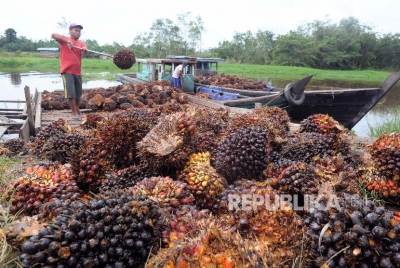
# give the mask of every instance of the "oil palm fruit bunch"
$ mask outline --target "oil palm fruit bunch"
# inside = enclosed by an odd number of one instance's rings
[[[313,132],[307,132],[305,133],[299,133],[294,135],[290,137],[287,143],[282,147],[281,153],[283,157],[295,161],[302,161],[308,163],[312,163],[314,158],[317,157],[321,158],[326,156],[331,157],[341,154],[344,158],[346,162],[352,162],[352,157],[349,142],[339,139],[336,134],[324,134]]]
[[[27,215],[31,216],[39,213],[42,207],[42,204],[54,198],[67,199],[73,200],[80,197],[80,193],[71,170],[65,166],[58,163],[47,162],[49,163],[40,163],[34,166],[27,168],[25,175],[17,179],[15,183],[7,189],[6,200],[11,201],[10,213],[15,214],[21,210],[22,211],[21,215]]]
[[[63,164],[68,162],[72,152],[76,150],[82,150],[85,144],[87,138],[81,134],[75,133],[68,133],[60,132],[51,136],[45,143],[42,148],[41,155],[47,159],[53,161],[57,161]]]
[[[399,159],[400,155],[400,133],[393,133],[391,134],[384,134],[379,137],[371,146],[369,150],[375,166],[376,166],[382,176],[387,179],[392,180],[399,187],[400,175],[400,163]]]
[[[300,122],[300,132],[314,132],[324,134],[332,134],[336,133],[340,134],[344,134],[346,133],[346,129],[330,116],[327,114],[313,114],[308,117]]]
[[[109,98],[105,98],[104,100],[103,109],[106,111],[114,111],[116,109],[117,105],[115,101]]]
[[[60,119],[53,121],[49,124],[43,129],[36,134],[36,136],[30,144],[31,149],[37,156],[41,157],[43,147],[47,140],[51,137],[59,133],[66,133],[67,131],[68,125],[65,120],[60,118]]]
[[[157,221],[160,216],[159,207],[145,198],[113,192],[108,193],[86,201],[78,202],[82,204],[71,203],[70,210],[74,212],[68,215],[62,214],[58,216],[44,228],[39,230],[38,235],[22,244],[20,257],[23,267],[47,266],[62,267],[143,267],[151,251],[157,249]]]
[[[130,69],[136,62],[136,58],[134,52],[126,49],[122,49],[124,50],[117,51],[114,56],[113,59],[114,64],[119,68],[122,69]]]
[[[162,230],[161,234],[162,240],[166,247],[175,247],[177,241],[195,237],[202,233],[205,228],[213,228],[222,230],[230,227],[226,225],[221,225],[216,217],[212,215],[208,209],[204,209],[200,210],[196,207],[192,205],[183,205],[173,213],[166,216],[163,222]]]
[[[240,180],[229,186],[220,196],[212,210],[215,215],[224,221],[226,225],[230,226],[233,230],[238,232],[245,237],[250,237],[254,235],[275,243],[279,241],[287,241],[293,239],[295,234],[301,226],[302,222],[293,209],[280,198],[276,190],[271,187],[267,182],[261,182],[246,180]]]
[[[20,138],[13,138],[15,139],[10,139],[5,141],[3,145],[6,149],[10,150],[10,151],[12,155],[20,154],[26,154],[28,150],[27,146],[24,140]]]
[[[174,174],[175,170],[183,168],[189,157],[194,151],[193,144],[190,142],[196,129],[196,127],[192,119],[191,115],[185,112],[178,112],[176,113],[166,115],[160,118],[158,124],[153,127],[137,145],[139,151],[138,155],[142,167],[150,173],[169,174]]]
[[[387,202],[392,203],[398,204],[400,196],[400,189],[397,182],[391,179],[388,179],[381,175],[378,169],[374,167],[359,167],[357,170],[357,174],[361,185],[365,189],[372,194],[377,194],[379,198]]]
[[[115,189],[125,189],[131,187],[133,187],[136,183],[149,175],[145,173],[141,170],[139,166],[135,165],[132,165],[129,167],[118,170],[105,173],[105,178],[102,182],[100,186],[100,191],[106,192]]]
[[[281,193],[290,194],[318,194],[321,179],[316,170],[315,165],[305,163],[301,162],[297,162],[292,164],[283,170],[279,176],[279,177],[271,179],[271,185],[275,188]]]
[[[194,195],[195,199],[196,206],[200,208],[212,208],[216,201],[220,193],[227,187],[227,183],[225,179],[217,173],[215,169],[211,166],[210,161],[211,154],[208,152],[203,153],[197,153],[190,156],[189,160],[184,168],[178,175],[178,179],[187,183],[189,191]]]
[[[95,129],[97,126],[98,122],[102,121],[104,118],[106,116],[101,113],[97,112],[92,112],[94,113],[87,113],[86,116],[86,120],[81,125],[86,129]]]
[[[254,114],[258,115],[267,120],[271,124],[268,124],[268,130],[271,136],[271,141],[274,145],[278,145],[287,140],[290,129],[289,125],[290,119],[288,113],[284,110],[276,106],[262,106],[264,107],[254,109]]]
[[[266,168],[270,149],[269,146],[269,136],[268,131],[264,130],[259,127],[244,127],[236,130],[223,139],[216,151],[215,163],[215,167],[218,173],[225,177],[225,178],[229,184],[233,183],[236,180],[244,178],[249,179],[261,179],[263,170]]]
[[[373,201],[364,199],[357,195],[348,195],[338,206],[334,206],[328,209],[324,207],[316,207],[310,210],[309,215],[304,221],[308,227],[307,235],[311,240],[312,255],[314,264],[319,267],[324,264],[327,267],[399,267],[400,263],[400,254],[399,250],[400,244],[400,225],[395,219],[392,212],[388,211],[383,207],[377,206]]]
[[[105,157],[106,151],[97,152],[89,142],[87,145],[88,147],[84,150],[75,150],[71,152],[69,162],[71,166],[72,171],[75,176],[75,180],[80,189],[85,193],[91,192],[96,193],[99,191],[99,187],[105,179],[105,171],[107,168],[105,163],[101,159]]]
[[[97,145],[99,151],[105,151],[104,155],[104,159],[108,161],[118,169],[128,167],[135,163],[135,159],[137,155],[137,144],[150,130],[154,126],[155,117],[152,113],[142,109],[131,109],[131,110],[115,113],[105,118],[101,121],[97,122],[97,126],[95,130],[95,136],[99,142]]]
[[[292,262],[296,255],[288,254],[286,249],[271,249],[269,243],[263,240],[243,238],[241,235],[235,232],[227,232],[212,226],[205,226],[202,232],[195,237],[182,240],[175,240],[173,247],[161,249],[158,253],[150,258],[146,267],[152,268],[159,267],[171,268],[180,267],[194,268],[197,267],[219,267],[223,268],[244,267],[254,268],[261,267],[275,267],[274,264]]]
[[[193,196],[190,192],[187,184],[180,181],[176,181],[169,177],[162,177],[155,177],[145,178],[137,183],[133,187],[129,189],[129,193],[140,196],[146,196],[157,203],[160,207],[165,208],[169,211],[177,210],[179,208],[184,205],[193,204],[195,200]]]
[[[283,157],[281,153],[275,150],[271,150],[270,154],[269,155],[269,159],[267,167],[263,172],[263,175],[264,179],[270,179],[279,177],[283,170],[285,169],[296,162]]]

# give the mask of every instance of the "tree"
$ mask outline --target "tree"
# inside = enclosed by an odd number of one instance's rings
[[[5,34],[6,39],[7,43],[11,43],[16,42],[17,38],[17,32],[13,29],[11,28],[7,28],[9,29],[6,29],[4,34]]]

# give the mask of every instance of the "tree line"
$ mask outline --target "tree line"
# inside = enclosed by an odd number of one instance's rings
[[[204,24],[200,16],[195,17],[189,12],[182,14],[178,14],[176,23],[169,19],[156,19],[153,23],[148,32],[142,33],[134,37],[132,44],[127,47],[115,42],[113,44],[99,45],[97,41],[89,39],[84,40],[90,49],[113,54],[117,51],[123,49],[133,50],[138,58],[162,58],[172,55],[180,55],[223,58],[228,61],[242,63],[309,67],[320,69],[345,70],[361,70],[370,69],[391,71],[400,69],[400,33],[381,34],[374,32],[372,27],[361,24],[358,19],[351,17],[343,19],[337,24],[333,23],[329,20],[322,21],[318,20],[301,25],[285,34],[277,35],[268,30],[235,32],[231,40],[220,41],[217,47],[201,50],[202,38],[205,31]],[[18,37],[14,28],[5,29],[4,36],[0,36],[0,51],[35,51],[39,47],[56,47],[59,45],[53,40],[45,40],[33,41],[23,37]],[[69,24],[64,17],[63,21],[58,23],[60,28],[67,28]]]

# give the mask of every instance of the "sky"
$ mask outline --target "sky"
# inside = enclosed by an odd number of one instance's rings
[[[17,37],[24,36],[32,41],[45,40],[50,40],[53,32],[68,34],[66,30],[58,28],[57,22],[62,22],[64,17],[68,22],[75,22],[81,24],[84,28],[81,35],[81,40],[90,39],[95,40],[101,45],[117,43],[127,46],[131,45],[137,35],[150,32],[151,25],[158,19],[169,19],[177,23],[178,14],[184,14],[190,11],[192,19],[198,16],[202,19],[205,30],[202,37],[202,50],[218,46],[219,42],[225,41],[231,41],[234,34],[249,31],[255,33],[259,30],[264,31],[270,31],[276,35],[285,34],[299,26],[318,20],[337,24],[343,19],[351,17],[358,19],[360,24],[372,27],[373,31],[381,34],[400,33],[400,0],[249,0],[199,0],[195,1],[185,0],[147,0],[143,1],[133,0],[116,0],[106,1],[84,0],[69,0],[65,1],[55,0],[0,0],[0,35],[4,35],[5,29],[12,28],[17,32]]]

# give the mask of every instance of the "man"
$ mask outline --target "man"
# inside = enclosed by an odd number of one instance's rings
[[[173,78],[174,88],[180,88],[182,84],[182,79],[183,71],[187,63],[183,62],[181,64],[176,67],[174,71],[172,76]]]
[[[83,27],[77,23],[72,23],[69,28],[70,37],[55,33],[52,34],[52,38],[56,40],[60,45],[60,74],[61,72],[64,88],[64,92],[65,98],[67,98],[74,118],[81,120],[82,116],[79,109],[79,105],[82,94],[82,76],[81,71],[82,53],[87,53],[87,47],[85,43],[79,40]]]

